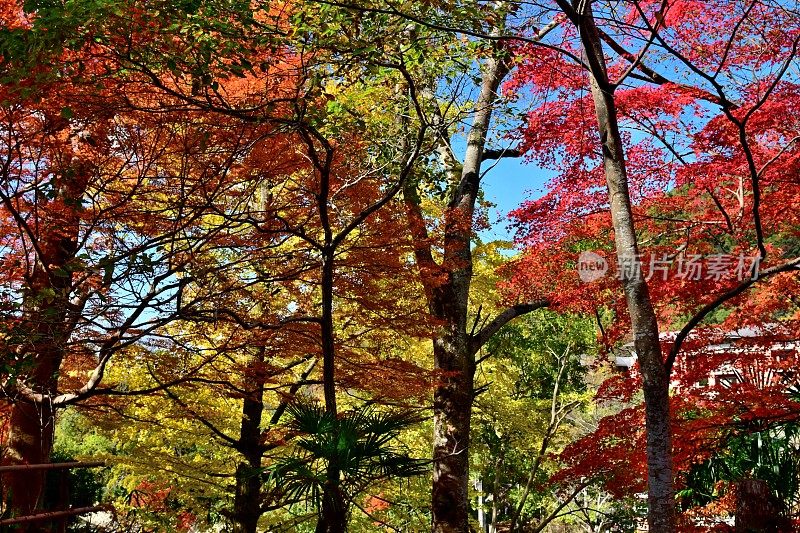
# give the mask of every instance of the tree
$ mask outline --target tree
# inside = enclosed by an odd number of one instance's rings
[[[193,81],[176,78],[176,65],[171,82],[144,77],[120,67],[120,51],[135,54],[146,48],[113,48],[114,44],[137,42],[156,30],[134,9],[132,24],[120,24],[123,12],[113,8],[92,12],[81,2],[66,8],[40,6],[20,24],[3,29],[3,76],[21,76],[3,89],[3,132],[2,217],[7,236],[4,241],[5,282],[3,328],[3,394],[9,405],[3,459],[6,464],[47,462],[52,446],[55,410],[100,394],[144,394],[152,391],[121,391],[100,387],[109,360],[139,345],[168,343],[161,329],[193,305],[187,289],[195,280],[183,275],[193,255],[210,246],[218,233],[205,231],[216,198],[236,188],[233,170],[249,144],[274,134],[274,123],[235,130],[230,120],[209,124],[186,110],[176,95]],[[4,474],[3,496],[15,513],[29,513],[38,503],[42,486],[41,475]],[[286,73],[269,80],[275,101],[286,103]],[[160,22],[178,33],[187,17],[174,11]],[[250,98],[246,88],[225,76],[224,90],[236,91],[240,103]],[[51,52],[46,44],[78,26],[76,36]],[[86,371],[89,380],[70,379]],[[275,74],[284,66],[276,57]]]
[[[324,180],[313,162],[285,174],[270,172],[271,156],[285,157],[285,152],[256,150],[241,162],[246,174],[254,176],[253,189],[261,199],[241,202],[239,194],[220,199],[214,206],[214,217],[224,225],[211,227],[218,236],[216,248],[195,254],[185,270],[197,283],[192,290],[193,304],[182,308],[182,319],[199,327],[199,332],[174,328],[167,333],[181,345],[174,353],[153,352],[144,370],[153,382],[146,387],[162,392],[174,410],[193,420],[217,442],[241,454],[231,519],[241,531],[254,531],[260,517],[267,511],[298,503],[280,484],[265,490],[262,473],[286,445],[282,436],[270,442],[288,402],[308,383],[318,384],[335,397],[337,387],[364,390],[378,401],[427,393],[427,382],[417,366],[398,360],[392,350],[381,345],[388,337],[383,329],[392,328],[412,334],[420,321],[415,306],[399,293],[403,286],[402,246],[398,246],[395,215],[369,210],[386,197],[383,171],[357,166],[355,149],[350,149],[349,159],[340,159],[332,141],[325,149],[331,165],[323,168]],[[331,501],[341,494],[338,481],[324,485],[318,528],[345,528],[350,500]],[[199,385],[233,400],[209,407],[207,397],[194,394]],[[317,145],[305,145],[300,134],[288,149],[305,155]],[[242,410],[235,426],[230,427],[230,403]],[[328,359],[333,366],[317,375],[314,363]],[[365,382],[364,375],[379,369],[386,377]],[[299,380],[287,374],[290,369],[308,367]],[[337,237],[337,244],[328,251],[319,240]],[[326,274],[321,253],[328,254],[334,264]],[[327,300],[329,329],[321,328]],[[320,208],[319,202],[336,206],[328,212]],[[342,239],[341,227],[353,235]],[[329,469],[338,468],[336,461],[328,462]],[[325,415],[336,420],[336,410]],[[395,379],[394,390],[386,384]],[[342,280],[334,285],[332,275]],[[355,225],[352,217],[363,217]],[[314,151],[307,159],[314,162]]]
[[[181,325],[159,332],[178,343],[171,353],[156,349],[145,355],[146,371],[154,381],[143,387],[153,393],[163,393],[221,443],[242,454],[236,476],[236,493],[230,514],[237,529],[252,532],[264,511],[293,502],[282,500],[266,502],[261,477],[265,454],[278,447],[261,442],[278,422],[289,400],[282,397],[264,429],[265,395],[283,371],[321,358],[321,383],[329,417],[338,413],[336,388],[354,388],[371,369],[383,368],[388,378],[360,387],[379,399],[418,394],[418,366],[391,358],[396,354],[380,344],[387,338],[380,329],[401,330],[411,334],[425,327],[416,305],[405,293],[405,235],[398,228],[397,210],[388,209],[420,155],[427,127],[414,125],[414,100],[393,88],[407,78],[414,67],[405,65],[407,50],[385,47],[381,52],[382,60],[398,58],[396,64],[378,68],[368,61],[341,64],[335,74],[325,73],[324,47],[307,56],[287,59],[288,79],[308,84],[308,92],[301,101],[289,90],[268,97],[296,104],[285,116],[259,114],[267,96],[251,89],[252,83],[276,72],[240,73],[241,79],[196,88],[187,82],[174,87],[156,76],[152,66],[124,56],[121,61],[169,98],[160,106],[184,111],[197,119],[200,132],[207,121],[241,125],[242,142],[234,165],[217,168],[232,184],[210,200],[199,230],[213,235],[213,247],[194,250],[183,267],[182,278],[193,282],[184,292],[192,298],[180,307]],[[225,418],[198,408],[184,396],[201,382],[241,400],[239,435],[234,435]],[[320,530],[344,530],[350,503],[342,500],[336,462],[330,460],[318,524]],[[352,96],[356,89],[391,98],[407,108],[408,120],[395,125],[374,101]],[[287,382],[289,398],[308,382],[305,375],[298,383]],[[208,328],[198,337],[183,332],[189,323]],[[236,362],[224,378],[218,375],[226,358]],[[291,133],[272,134],[274,124],[289,125]],[[142,107],[142,113],[155,113],[153,104]],[[179,364],[169,364],[177,354],[184,357]],[[206,91],[207,100],[197,99],[198,91]],[[393,378],[396,392],[385,390]],[[298,35],[304,27],[307,21],[298,21]],[[398,134],[399,142],[386,142]],[[367,144],[370,134],[378,138]]]
[[[440,112],[434,115],[433,127],[439,136],[439,153],[447,196],[435,235],[429,232],[422,209],[418,183],[409,182],[404,191],[409,228],[412,236],[415,259],[431,315],[438,325],[433,341],[434,367],[442,374],[442,381],[434,390],[434,471],[432,495],[433,530],[438,533],[468,531],[469,501],[468,494],[470,425],[475,386],[476,353],[502,326],[516,317],[547,305],[545,301],[517,303],[503,310],[480,328],[469,326],[469,295],[473,274],[473,224],[482,175],[481,167],[485,161],[513,154],[513,151],[489,150],[487,144],[493,113],[498,104],[500,85],[510,71],[512,61],[502,43],[490,42],[486,48],[486,60],[479,63],[480,75],[472,122],[466,133],[466,148],[462,162],[454,157],[453,126],[443,121],[445,114]],[[547,25],[542,31],[543,36],[553,27]],[[441,258],[437,260],[436,249],[441,249]],[[501,31],[502,23],[491,31]],[[500,5],[501,14],[509,7]]]
[[[580,430],[571,422],[585,406],[591,395],[586,389],[585,376],[594,338],[592,322],[571,316],[560,317],[552,313],[536,312],[506,326],[481,351],[479,374],[481,378],[480,394],[477,398],[473,432],[477,437],[474,451],[485,492],[491,493],[490,532],[506,526],[510,532],[521,530],[524,524],[528,529],[543,530],[569,502],[573,487],[561,487],[547,482],[558,466],[551,459],[563,445]],[[554,491],[567,492],[566,502],[550,496]]]
[[[204,246],[202,235],[190,243],[186,240],[201,212],[166,211],[162,189],[153,186],[151,168],[158,164],[134,125],[114,112],[112,94],[80,95],[83,88],[61,83],[57,91],[52,85],[43,101],[12,99],[5,108],[3,191],[0,195],[7,234],[3,259],[8,268],[3,320],[4,396],[10,404],[4,458],[6,464],[47,462],[51,448],[55,409],[97,393],[108,359],[135,343],[147,340],[158,326],[175,318],[174,306],[186,283],[175,279],[175,273],[182,268],[181,255],[193,247]],[[13,495],[15,510],[29,512],[36,504],[42,486],[26,476],[4,475],[5,496]],[[203,206],[203,197],[198,182],[184,181],[175,198],[185,205]],[[59,374],[67,368],[91,372],[87,382],[59,380]],[[215,161],[196,161],[197,166],[210,165]]]
[[[300,436],[296,453],[278,461],[269,471],[289,499],[314,501],[317,508],[322,508],[329,481],[327,473],[333,463],[341,474],[340,488],[343,505],[347,507],[366,489],[376,482],[392,478],[397,479],[416,476],[426,471],[425,461],[412,459],[394,444],[400,431],[417,422],[414,412],[379,412],[369,406],[357,410],[346,412],[335,418],[329,412],[317,405],[297,402],[289,406],[290,430],[298,432]]]
[[[768,20],[782,20],[792,28],[793,15],[778,4],[729,4],[737,16],[711,27],[712,14],[703,7],[681,11],[669,3],[635,3],[624,16],[583,3],[584,11],[565,2],[557,3],[576,28],[573,33],[565,33],[561,48],[571,53],[557,71],[545,69],[538,57],[523,73],[543,88],[574,95],[572,102],[543,99],[539,111],[550,111],[551,115],[535,113],[529,139],[531,146],[544,148],[546,153],[534,155],[544,162],[553,162],[553,150],[567,150],[552,194],[522,210],[531,224],[530,242],[541,250],[542,229],[555,227],[564,250],[585,250],[613,230],[619,272],[628,303],[627,310],[644,386],[648,437],[649,522],[655,530],[674,530],[673,482],[667,388],[673,363],[688,333],[723,304],[728,304],[753,285],[753,279],[732,279],[715,285],[700,283],[689,294],[681,283],[646,283],[641,270],[639,241],[644,238],[653,257],[684,257],[695,246],[708,253],[705,245],[719,253],[739,252],[743,256],[755,248],[758,263],[766,257],[762,173],[771,166],[770,157],[791,161],[792,141],[763,146],[770,156],[754,158],[757,118],[777,96],[774,91],[786,83],[785,75],[796,54],[795,30],[782,33],[768,53],[757,58],[750,54],[754,42],[763,42]],[[594,149],[597,144],[583,136],[566,140],[542,127],[548,124],[560,128],[574,125],[586,132],[587,97],[575,91],[588,85],[581,70],[590,72],[588,83],[601,134],[602,152]],[[742,185],[735,191],[742,215],[734,221],[719,196],[727,185],[719,173],[723,168],[751,186],[752,202],[747,199]],[[740,161],[736,171],[710,153],[706,158],[699,154],[721,139],[709,133],[724,122],[736,134],[727,136],[723,159]],[[659,343],[658,318],[665,325],[671,321],[683,323],[666,358]],[[757,278],[762,281],[796,267],[791,258],[761,271]],[[678,68],[677,76],[653,68],[653,57]],[[739,69],[745,64],[764,73],[763,79],[751,80]],[[602,282],[596,288],[581,287],[576,294],[596,295],[609,286]],[[618,119],[638,131],[626,139]],[[709,106],[719,109],[717,120],[705,121]],[[606,177],[608,194],[598,195],[601,175]],[[699,219],[709,226],[697,232],[694,221]],[[555,208],[557,215],[548,219],[544,207]],[[691,313],[686,322],[675,309]],[[639,46],[637,54],[627,52],[629,46]],[[585,63],[573,51],[584,50]],[[707,50],[699,54],[684,46]],[[608,212],[611,216],[594,215],[594,211]],[[625,311],[614,305],[620,317]],[[727,236],[719,240],[718,229]],[[620,25],[629,25],[624,35]]]

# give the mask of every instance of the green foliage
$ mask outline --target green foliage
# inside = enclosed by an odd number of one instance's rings
[[[542,311],[521,318],[508,325],[488,342],[485,351],[508,361],[518,368],[518,379],[514,381],[513,396],[519,398],[528,398],[538,400],[550,400],[559,370],[554,358],[566,354],[567,360],[567,367],[563,373],[563,381],[559,384],[561,394],[582,393],[586,391],[585,378],[586,368],[581,366],[581,355],[595,352],[595,327],[589,320],[572,315],[561,315],[547,311]]]
[[[687,475],[685,488],[678,493],[685,508],[705,505],[719,498],[726,485],[748,479],[756,479],[765,481],[786,510],[795,509],[800,501],[800,423],[790,422],[767,429],[735,435],[729,438],[724,448],[709,459],[692,467]]]
[[[575,419],[581,411],[588,408],[591,396],[586,385],[587,367],[581,356],[594,353],[594,326],[590,320],[541,310],[518,319],[504,327],[484,348],[485,356],[478,373],[480,381],[473,426],[473,463],[486,493],[490,495],[498,511],[498,521],[507,522],[522,500],[524,488],[533,472],[530,492],[525,497],[522,518],[524,523],[537,523],[558,503],[559,496],[547,482],[559,466],[554,456],[581,431],[566,419],[553,419],[553,409],[572,414]],[[491,505],[484,510],[491,513]]]
[[[372,484],[381,480],[414,477],[427,471],[426,462],[412,458],[396,444],[400,432],[420,421],[415,414],[406,411],[388,412],[369,406],[351,410],[336,416],[325,411],[324,407],[315,402],[295,402],[286,410],[291,418],[289,430],[298,433],[293,454],[278,460],[269,470],[270,481],[281,488],[287,501],[303,501],[319,508],[328,470],[332,466],[341,471],[340,488],[350,502]]]
[[[86,507],[107,501],[114,488],[110,468],[77,468],[76,469],[52,470],[47,473],[43,509],[55,509],[66,504],[71,507]],[[100,456],[113,452],[115,446],[113,442],[100,434],[91,426],[91,422],[74,409],[67,409],[61,415],[56,430],[56,445],[50,457],[51,462],[94,461]],[[70,527],[70,531],[82,531],[74,522]]]

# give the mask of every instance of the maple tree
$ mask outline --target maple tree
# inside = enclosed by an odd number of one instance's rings
[[[249,143],[271,137],[273,125],[234,129],[232,120],[211,123],[181,107],[176,95],[184,80],[157,83],[120,70],[119,58],[103,47],[102,39],[87,39],[84,31],[66,47],[44,54],[61,60],[64,69],[53,73],[47,64],[18,66],[16,52],[38,42],[42,26],[65,12],[42,8],[27,16],[28,23],[5,29],[4,67],[12,74],[28,74],[3,88],[3,221],[6,232],[4,243],[4,397],[7,402],[3,462],[9,464],[46,462],[51,452],[55,410],[100,394],[132,395],[149,393],[100,386],[109,361],[117,354],[129,355],[134,346],[170,344],[161,328],[207,297],[189,298],[187,288],[199,280],[184,275],[193,257],[232,226],[226,222],[209,231],[208,221],[217,198],[238,188],[233,171]],[[3,475],[4,498],[15,513],[27,514],[36,507],[42,488],[42,475],[13,472]],[[231,81],[225,89],[238,91],[242,103],[253,96],[246,83]],[[277,90],[288,76],[270,78],[271,95],[279,101],[286,97]],[[135,25],[110,37],[145,38]],[[277,64],[271,75],[285,65]]]
[[[63,82],[39,103],[30,99],[14,100],[5,107],[3,200],[5,230],[4,269],[5,281],[3,335],[6,370],[3,396],[10,402],[4,461],[40,463],[47,460],[52,442],[53,410],[97,393],[108,359],[148,336],[158,325],[176,317],[171,305],[180,297],[183,283],[174,279],[175,272],[181,268],[181,254],[204,243],[202,236],[189,244],[186,238],[199,215],[166,211],[162,187],[153,187],[150,176],[154,155],[135,125],[113,113],[113,103],[94,93],[83,101]],[[3,484],[21,510],[34,507],[40,487],[26,478],[8,474]],[[187,204],[203,205],[196,185],[188,181],[176,188],[176,197]],[[75,378],[59,382],[59,372],[70,367]],[[145,216],[154,228],[160,226],[158,233],[147,231]],[[80,376],[89,369],[89,379],[82,383]],[[196,162],[198,166],[214,164],[213,160]]]
[[[442,213],[432,233],[422,213],[419,188],[410,182],[404,191],[408,222],[413,241],[415,259],[431,315],[439,324],[433,339],[434,368],[442,372],[443,380],[434,391],[434,467],[432,497],[433,532],[459,532],[468,530],[469,503],[468,496],[470,433],[472,407],[475,387],[476,353],[497,331],[514,318],[546,305],[545,301],[517,303],[503,309],[491,320],[482,319],[478,308],[473,327],[469,326],[469,297],[473,274],[473,256],[474,222],[484,162],[515,153],[502,148],[493,150],[487,145],[493,113],[498,105],[499,87],[512,68],[510,58],[502,44],[489,42],[486,46],[485,59],[478,62],[480,74],[471,125],[466,132],[466,148],[462,161],[456,158],[454,148],[454,124],[447,122],[444,112],[434,116],[434,128],[439,136],[438,150],[446,195]],[[495,26],[490,31],[501,30],[504,21],[501,15]]]
[[[530,47],[530,66],[520,67],[520,82],[534,84],[537,109],[530,114],[531,123],[523,138],[534,158],[559,167],[549,194],[517,211],[527,243],[533,252],[525,269],[559,268],[558,278],[576,291],[552,296],[554,304],[590,311],[598,301],[605,302],[622,318],[609,332],[611,343],[627,330],[634,337],[645,396],[650,527],[658,531],[675,529],[672,454],[668,385],[673,366],[690,332],[721,306],[733,311],[736,298],[755,285],[768,294],[772,283],[793,283],[779,274],[796,268],[797,260],[788,255],[768,264],[768,248],[794,232],[795,225],[769,218],[768,193],[780,204],[797,189],[779,177],[781,161],[793,165],[794,135],[767,125],[770,106],[785,106],[793,97],[793,81],[786,75],[797,50],[796,19],[780,3],[725,3],[733,15],[720,25],[706,3],[635,3],[623,16],[585,4],[583,13],[565,2],[558,4],[575,28],[562,34],[561,51],[543,52]],[[566,252],[604,248],[606,242],[616,242],[618,271],[628,304],[610,300],[616,280],[583,285],[573,273],[565,274]],[[734,254],[755,258],[738,270],[729,258],[728,271],[693,282],[674,272],[660,279],[652,261],[649,284],[645,278],[647,264],[633,268],[644,250],[674,267],[689,254]],[[716,331],[738,324],[771,321],[785,304],[755,313],[747,303],[748,315],[732,312]],[[698,374],[714,370],[714,360],[693,356],[691,365]],[[658,319],[663,327],[679,327],[662,353]],[[602,145],[589,136],[592,111],[596,113]],[[570,138],[557,133],[565,127],[582,133]],[[771,178],[784,182],[786,187],[768,187]],[[775,34],[769,20],[785,22]],[[536,281],[522,273],[519,286]],[[789,253],[777,245],[770,257]],[[585,62],[573,61],[581,49],[586,56]],[[668,64],[679,72],[660,74]],[[769,53],[752,54],[755,49],[764,52],[769,34]],[[760,263],[759,275],[753,275],[753,261]],[[555,60],[558,66],[550,69],[545,62]],[[626,412],[628,418],[642,413]]]

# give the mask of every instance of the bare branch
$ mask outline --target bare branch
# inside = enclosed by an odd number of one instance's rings
[[[471,336],[470,343],[471,351],[474,354],[498,331],[506,324],[515,318],[539,309],[549,306],[549,301],[543,300],[534,302],[515,305],[504,310],[485,326],[475,335]]]
[[[688,321],[678,334],[670,351],[665,362],[665,367],[668,375],[670,374],[675,361],[683,343],[694,328],[698,326],[709,314],[726,302],[744,292],[757,282],[768,278],[779,273],[800,270],[800,257],[768,269],[762,272],[755,272],[751,278],[722,294],[706,305]],[[757,268],[755,264],[753,268]]]
[[[517,158],[522,156],[523,152],[519,149],[507,148],[502,149],[487,149],[483,152],[481,161],[491,160],[505,158]]]

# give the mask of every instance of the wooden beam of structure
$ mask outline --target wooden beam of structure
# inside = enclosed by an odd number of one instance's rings
[[[61,469],[84,468],[93,468],[105,466],[105,462],[100,461],[92,462],[88,462],[72,461],[74,462],[52,463],[32,464],[8,465],[0,466],[0,473],[4,472],[36,470],[54,470]]]
[[[61,518],[83,514],[108,510],[108,506],[92,506],[58,511],[54,511],[0,520],[0,526],[54,520]]]

